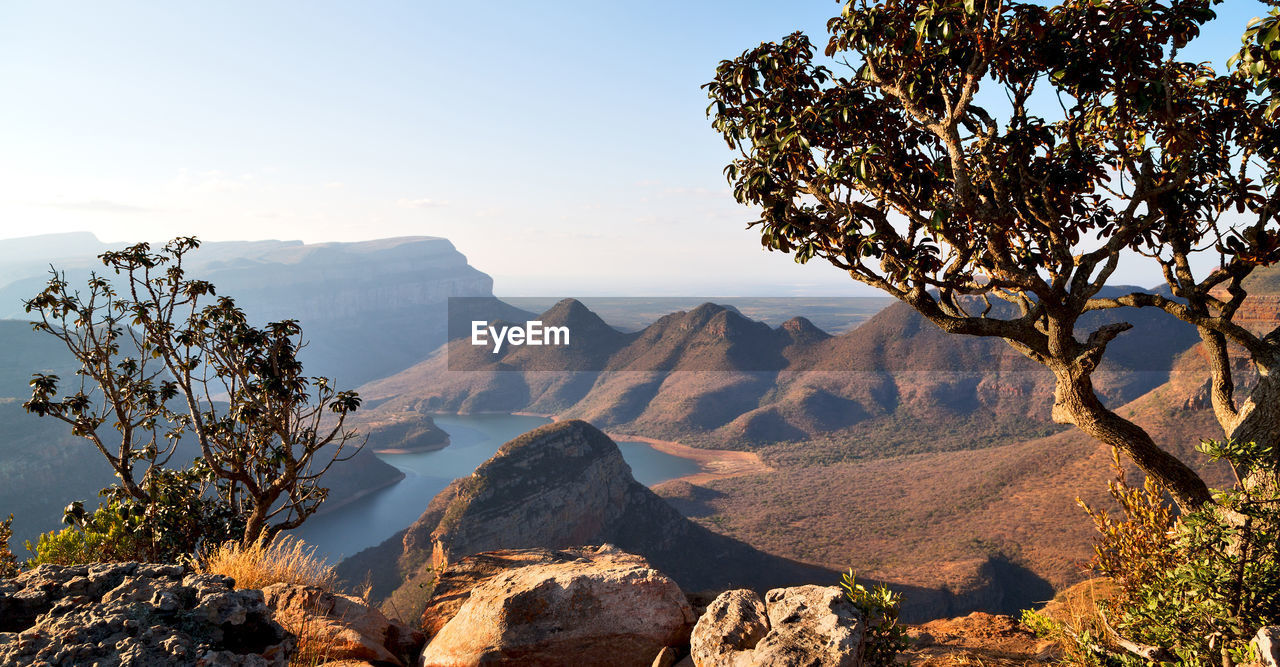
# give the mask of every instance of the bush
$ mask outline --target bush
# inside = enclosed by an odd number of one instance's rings
[[[1087,647],[1080,664],[1124,663],[1135,659],[1117,652],[1122,647],[1131,654],[1145,654],[1147,660],[1194,665],[1230,665],[1253,660],[1249,643],[1260,627],[1280,623],[1280,493],[1237,483],[1231,490],[1214,492],[1212,502],[1179,518],[1167,505],[1164,491],[1148,479],[1141,488],[1128,486],[1117,455],[1114,465],[1117,477],[1109,485],[1111,495],[1119,503],[1123,518],[1085,506],[1100,534],[1095,547],[1094,567],[1116,583],[1115,599],[1097,606],[1105,638],[1077,632],[1070,638]],[[1206,442],[1201,450],[1213,458],[1227,460],[1236,471],[1252,469],[1271,455],[1269,449],[1251,444]],[[1062,631],[1063,625],[1040,626],[1042,632]]]
[[[244,519],[227,504],[205,492],[198,465],[184,470],[152,469],[143,485],[151,500],[138,500],[116,485],[103,490],[104,501],[91,513],[86,512],[82,503],[77,501],[66,508],[63,521],[70,527],[40,535],[35,546],[28,542],[26,547],[35,554],[32,565],[47,563],[65,565],[95,562],[143,561],[148,562],[179,562],[192,557],[203,545],[241,538],[244,530]]]
[[[17,561],[10,548],[9,543],[12,537],[12,526],[13,516],[11,513],[7,519],[0,521],[0,577],[9,577],[16,576],[19,570],[19,566]]]
[[[905,626],[899,623],[900,596],[894,593],[882,584],[871,589],[857,582],[853,571],[849,570],[842,577],[841,585],[847,598],[862,612],[867,628],[866,641],[862,664],[874,667],[895,665],[896,656],[909,646],[905,632]]]
[[[260,539],[246,546],[238,542],[226,542],[211,550],[199,563],[199,570],[204,573],[217,574],[232,577],[238,589],[260,589],[276,583],[286,583],[318,587],[331,591],[335,586],[337,577],[333,567],[314,555],[314,549],[301,540],[288,536],[280,536],[270,542]]]

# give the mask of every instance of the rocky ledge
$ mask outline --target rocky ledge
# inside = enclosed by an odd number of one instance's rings
[[[766,593],[767,606],[751,590],[731,590],[715,599],[695,626],[694,609],[674,581],[652,568],[646,560],[608,545],[557,550],[543,549],[502,550],[465,557],[443,569],[422,620],[424,631],[433,635],[419,663],[428,666],[500,664],[647,666],[680,664],[702,666],[805,665],[858,666],[865,637],[861,615],[836,587],[804,586],[775,589]]]
[[[233,590],[233,580],[223,576],[188,574],[183,566],[128,563],[108,563],[79,566],[42,565],[11,579],[0,579],[0,665],[97,665],[101,667],[187,665],[266,667],[284,667],[295,650],[295,639],[275,621],[259,590]]]

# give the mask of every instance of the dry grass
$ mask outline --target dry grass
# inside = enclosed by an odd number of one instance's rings
[[[1111,648],[1106,624],[1099,611],[1101,603],[1114,599],[1119,591],[1118,586],[1109,578],[1097,578],[1084,581],[1061,592],[1040,611],[1039,615],[1057,625],[1049,630],[1050,638],[1058,644],[1063,657],[1059,663],[1069,665],[1087,665],[1096,664],[1096,656],[1076,639],[1085,636],[1092,637],[1093,641]]]
[[[277,537],[269,543],[261,540],[247,546],[234,542],[223,543],[200,560],[199,569],[202,573],[218,574],[233,577],[238,589],[260,589],[275,583],[286,583],[318,587],[331,592],[334,588],[337,577],[333,567],[322,558],[315,556],[313,548],[301,540],[287,535]]]
[[[326,628],[327,624],[316,614],[307,613],[301,616],[278,619],[286,630],[297,637],[297,647],[295,652],[290,658],[289,667],[316,667],[329,662],[336,657],[337,641],[335,635]]]

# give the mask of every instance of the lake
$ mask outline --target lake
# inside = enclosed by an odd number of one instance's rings
[[[410,454],[378,454],[379,458],[403,471],[406,476],[402,481],[323,515],[310,517],[301,527],[289,532],[316,547],[316,553],[335,563],[342,558],[380,543],[408,526],[422,514],[430,500],[454,479],[471,474],[475,468],[492,456],[502,444],[519,435],[551,421],[543,417],[499,414],[478,415],[443,415],[434,417],[436,424],[450,435],[450,444],[443,449],[431,452]],[[692,461],[660,452],[644,443],[619,441],[618,445],[634,476],[641,483],[648,485],[699,472],[700,468]]]

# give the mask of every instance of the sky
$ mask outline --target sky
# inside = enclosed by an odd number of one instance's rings
[[[744,229],[753,212],[735,203],[721,171],[732,155],[706,119],[706,84],[720,60],[801,29],[818,41],[841,5],[827,0],[720,0],[627,2],[224,2],[210,3],[104,2],[57,3],[5,0],[0,12],[0,238],[89,230],[105,241],[122,243],[194,235],[208,241],[296,239],[311,243],[417,235],[446,236],[478,268],[495,277],[495,293],[506,296],[703,294],[721,296],[871,294],[825,264],[797,265],[787,256],[762,250],[757,233]],[[1228,0],[1188,56],[1220,64],[1237,49],[1243,25],[1266,9],[1254,0]],[[1154,269],[1122,268],[1119,281],[1147,285],[1160,281]]]

